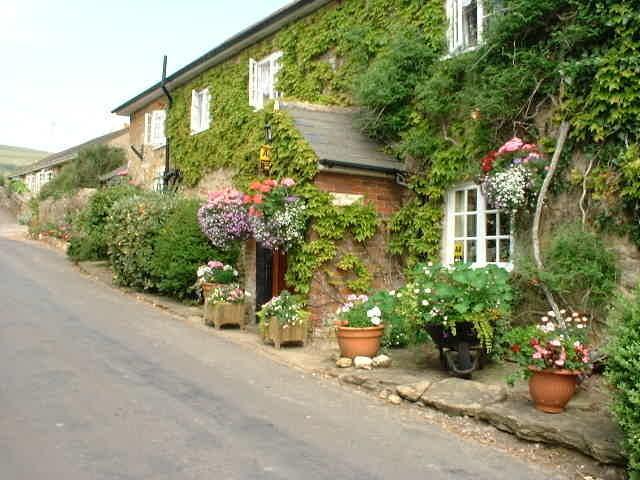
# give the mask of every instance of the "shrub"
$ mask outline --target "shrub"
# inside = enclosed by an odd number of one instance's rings
[[[57,175],[41,189],[39,196],[43,199],[50,197],[58,198],[69,194],[81,188],[94,188],[100,185],[100,176],[116,169],[124,164],[126,160],[125,152],[120,148],[111,147],[106,145],[97,145],[80,151],[75,159],[65,165]]]
[[[130,197],[140,192],[136,187],[125,185],[99,189],[91,197],[87,205],[76,217],[73,222],[73,232],[68,251],[69,257],[75,261],[96,260],[104,260],[108,258],[107,240],[105,230],[109,213],[114,204],[124,198]]]
[[[144,289],[154,289],[158,283],[154,271],[154,259],[156,238],[175,207],[176,201],[174,196],[153,192],[146,192],[121,199],[114,204],[109,213],[105,230],[109,259],[114,271],[115,282],[121,285]]]
[[[24,182],[18,179],[12,179],[8,181],[8,187],[9,193],[14,193],[21,194],[29,192],[28,188]]]
[[[6,179],[4,174],[0,173],[0,187],[4,187],[6,183]]]
[[[613,338],[607,348],[608,355],[607,376],[611,384],[615,387],[613,413],[626,437],[626,447],[629,458],[630,479],[636,480],[640,479],[640,289],[632,299],[619,299],[613,311],[611,322]]]
[[[562,296],[569,305],[582,309],[598,309],[607,305],[609,301],[616,284],[617,271],[615,254],[608,250],[598,236],[590,231],[584,230],[578,225],[570,225],[558,230],[544,254],[545,269],[540,276],[541,280],[546,283],[553,292]]]
[[[198,267],[209,260],[217,260],[235,266],[239,252],[237,247],[224,250],[214,247],[202,232],[198,223],[197,214],[199,203],[194,200],[183,199],[178,201],[176,205],[158,232],[153,245],[152,271],[157,283],[156,286],[159,291],[180,298],[185,298],[194,294],[192,287],[196,282]]]

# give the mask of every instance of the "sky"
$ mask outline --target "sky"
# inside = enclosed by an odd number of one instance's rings
[[[0,144],[56,152],[118,129],[128,122],[128,118],[110,114],[113,109],[161,79],[163,55],[168,55],[168,75],[242,30],[292,1],[289,0],[0,0]]]

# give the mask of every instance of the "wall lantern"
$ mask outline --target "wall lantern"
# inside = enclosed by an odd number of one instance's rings
[[[264,128],[265,138],[265,144],[261,146],[259,155],[260,169],[264,174],[269,174],[272,164],[271,151],[272,147],[269,145],[272,140],[272,128],[270,124],[266,124]]]

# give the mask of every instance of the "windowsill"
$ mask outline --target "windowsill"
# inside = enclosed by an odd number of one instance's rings
[[[440,58],[440,61],[444,61],[455,57],[459,55],[472,52],[478,50],[480,47],[480,45],[477,45],[469,47],[462,49],[457,49],[449,52]]]
[[[192,130],[190,134],[191,136],[195,136],[201,133],[209,130],[209,128],[205,128],[207,129],[197,130],[198,131]]]
[[[151,149],[155,151],[156,150],[162,149],[162,148],[166,147],[166,141],[165,143],[159,144],[151,144]]]

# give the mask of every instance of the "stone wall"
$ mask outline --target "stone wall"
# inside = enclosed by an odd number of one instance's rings
[[[165,167],[165,147],[153,147],[150,145],[144,145],[145,129],[145,114],[152,111],[166,109],[166,101],[162,99],[151,103],[144,108],[131,114],[130,119],[130,125],[128,143],[126,147],[128,163],[128,174],[131,179],[131,183],[146,189],[153,189],[155,180],[158,176],[159,171]],[[129,146],[133,145],[138,151],[143,152],[143,159],[138,158]]]
[[[37,220],[40,225],[51,224],[60,225],[67,222],[69,216],[85,207],[90,197],[96,190],[87,188],[79,190],[77,193],[70,197],[65,197],[58,199],[49,198],[39,203],[38,210],[38,218]]]

